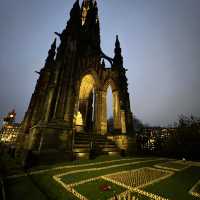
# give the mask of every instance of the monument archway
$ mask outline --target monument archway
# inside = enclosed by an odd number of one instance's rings
[[[103,122],[106,123],[106,128],[105,126],[103,132],[105,135],[108,131],[107,127],[107,114],[108,116],[107,107],[107,98],[108,88],[110,87],[112,91],[112,104],[113,122],[113,131],[121,131],[121,117],[120,106],[120,102],[119,91],[115,83],[112,79],[110,79],[106,81],[103,88],[102,108],[103,111],[102,116]]]
[[[75,125],[78,126],[79,126],[80,130],[89,131],[91,131],[93,127],[94,120],[95,106],[94,107],[95,101],[95,93],[96,83],[94,78],[92,74],[88,74],[84,75],[81,81],[80,85],[78,101],[78,112],[77,112]]]

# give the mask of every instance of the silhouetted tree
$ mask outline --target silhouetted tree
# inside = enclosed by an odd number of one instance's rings
[[[180,115],[179,118],[179,122],[178,120],[177,126],[174,130],[170,135],[163,145],[162,148],[161,154],[175,157],[181,159],[181,158],[192,159],[200,159],[200,147],[199,149],[200,143],[200,119],[196,117],[190,116],[192,117],[183,116],[185,115]]]
[[[200,147],[199,149],[200,143],[200,119],[192,116],[191,117],[187,117],[187,116],[182,115],[179,117],[179,121],[178,126],[175,133],[176,141],[176,152],[177,152],[179,156],[188,158],[189,159],[199,159],[200,157]]]

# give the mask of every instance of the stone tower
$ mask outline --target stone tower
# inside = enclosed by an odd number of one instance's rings
[[[123,58],[121,54],[120,42],[117,35],[116,39],[114,53],[114,58],[110,58],[104,54],[100,46],[100,32],[97,3],[93,0],[83,0],[81,7],[78,0],[74,4],[70,12],[70,18],[65,29],[60,33],[55,33],[61,42],[57,49],[56,39],[51,46],[44,66],[39,73],[39,77],[27,111],[22,124],[23,131],[26,136],[25,148],[41,152],[42,150],[55,149],[72,149],[73,135],[80,131],[83,134],[88,133],[92,134],[107,135],[107,107],[106,102],[107,90],[109,86],[112,88],[113,102],[113,120],[114,132],[118,134],[128,135],[133,134],[133,121],[131,112],[126,74],[126,70],[123,66]],[[110,63],[110,67],[105,66],[104,59]]]

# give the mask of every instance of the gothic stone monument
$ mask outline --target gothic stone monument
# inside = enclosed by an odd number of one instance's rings
[[[65,29],[60,33],[54,33],[60,38],[60,44],[58,48],[56,46],[56,39],[52,44],[50,49],[44,66],[39,73],[39,77],[27,111],[22,122],[22,128],[24,135],[24,148],[40,153],[45,152],[62,151],[75,152],[81,152],[81,145],[85,145],[85,149],[91,148],[91,141],[98,143],[98,140],[105,141],[100,146],[110,141],[107,137],[108,133],[107,126],[107,107],[106,102],[107,90],[109,86],[112,88],[113,102],[113,132],[119,136],[127,138],[127,135],[133,134],[133,121],[130,106],[129,95],[127,85],[126,70],[123,66],[123,59],[121,53],[120,43],[117,36],[114,51],[114,58],[110,58],[104,54],[100,46],[100,32],[97,3],[92,0],[84,0],[80,8],[78,0],[74,4],[70,14],[70,18]],[[106,59],[111,66],[108,69],[104,61]],[[75,142],[79,140],[85,140],[84,144],[78,141],[79,147]],[[116,138],[109,135],[110,139],[117,140]],[[115,141],[118,145],[121,149],[119,142]],[[110,142],[110,144],[116,145],[116,143]],[[83,150],[82,154],[87,151]]]

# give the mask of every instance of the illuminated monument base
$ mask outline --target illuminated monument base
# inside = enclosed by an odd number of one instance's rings
[[[21,148],[39,153],[58,151],[73,153],[80,157],[96,150],[100,153],[105,154],[116,154],[127,145],[120,145],[120,142],[128,144],[129,138],[134,136],[133,129],[133,119],[130,104],[126,74],[126,70],[123,66],[123,58],[121,54],[120,43],[117,36],[115,44],[114,58],[109,57],[104,54],[100,46],[100,34],[98,10],[96,1],[84,0],[80,8],[78,0],[76,1],[70,13],[70,18],[65,29],[62,33],[56,33],[60,40],[60,44],[58,48],[56,46],[56,40],[53,42],[44,66],[39,73],[39,77],[27,111],[22,124],[23,135],[21,144]],[[109,134],[107,120],[107,91],[110,86],[112,90],[113,102],[113,131]]]

